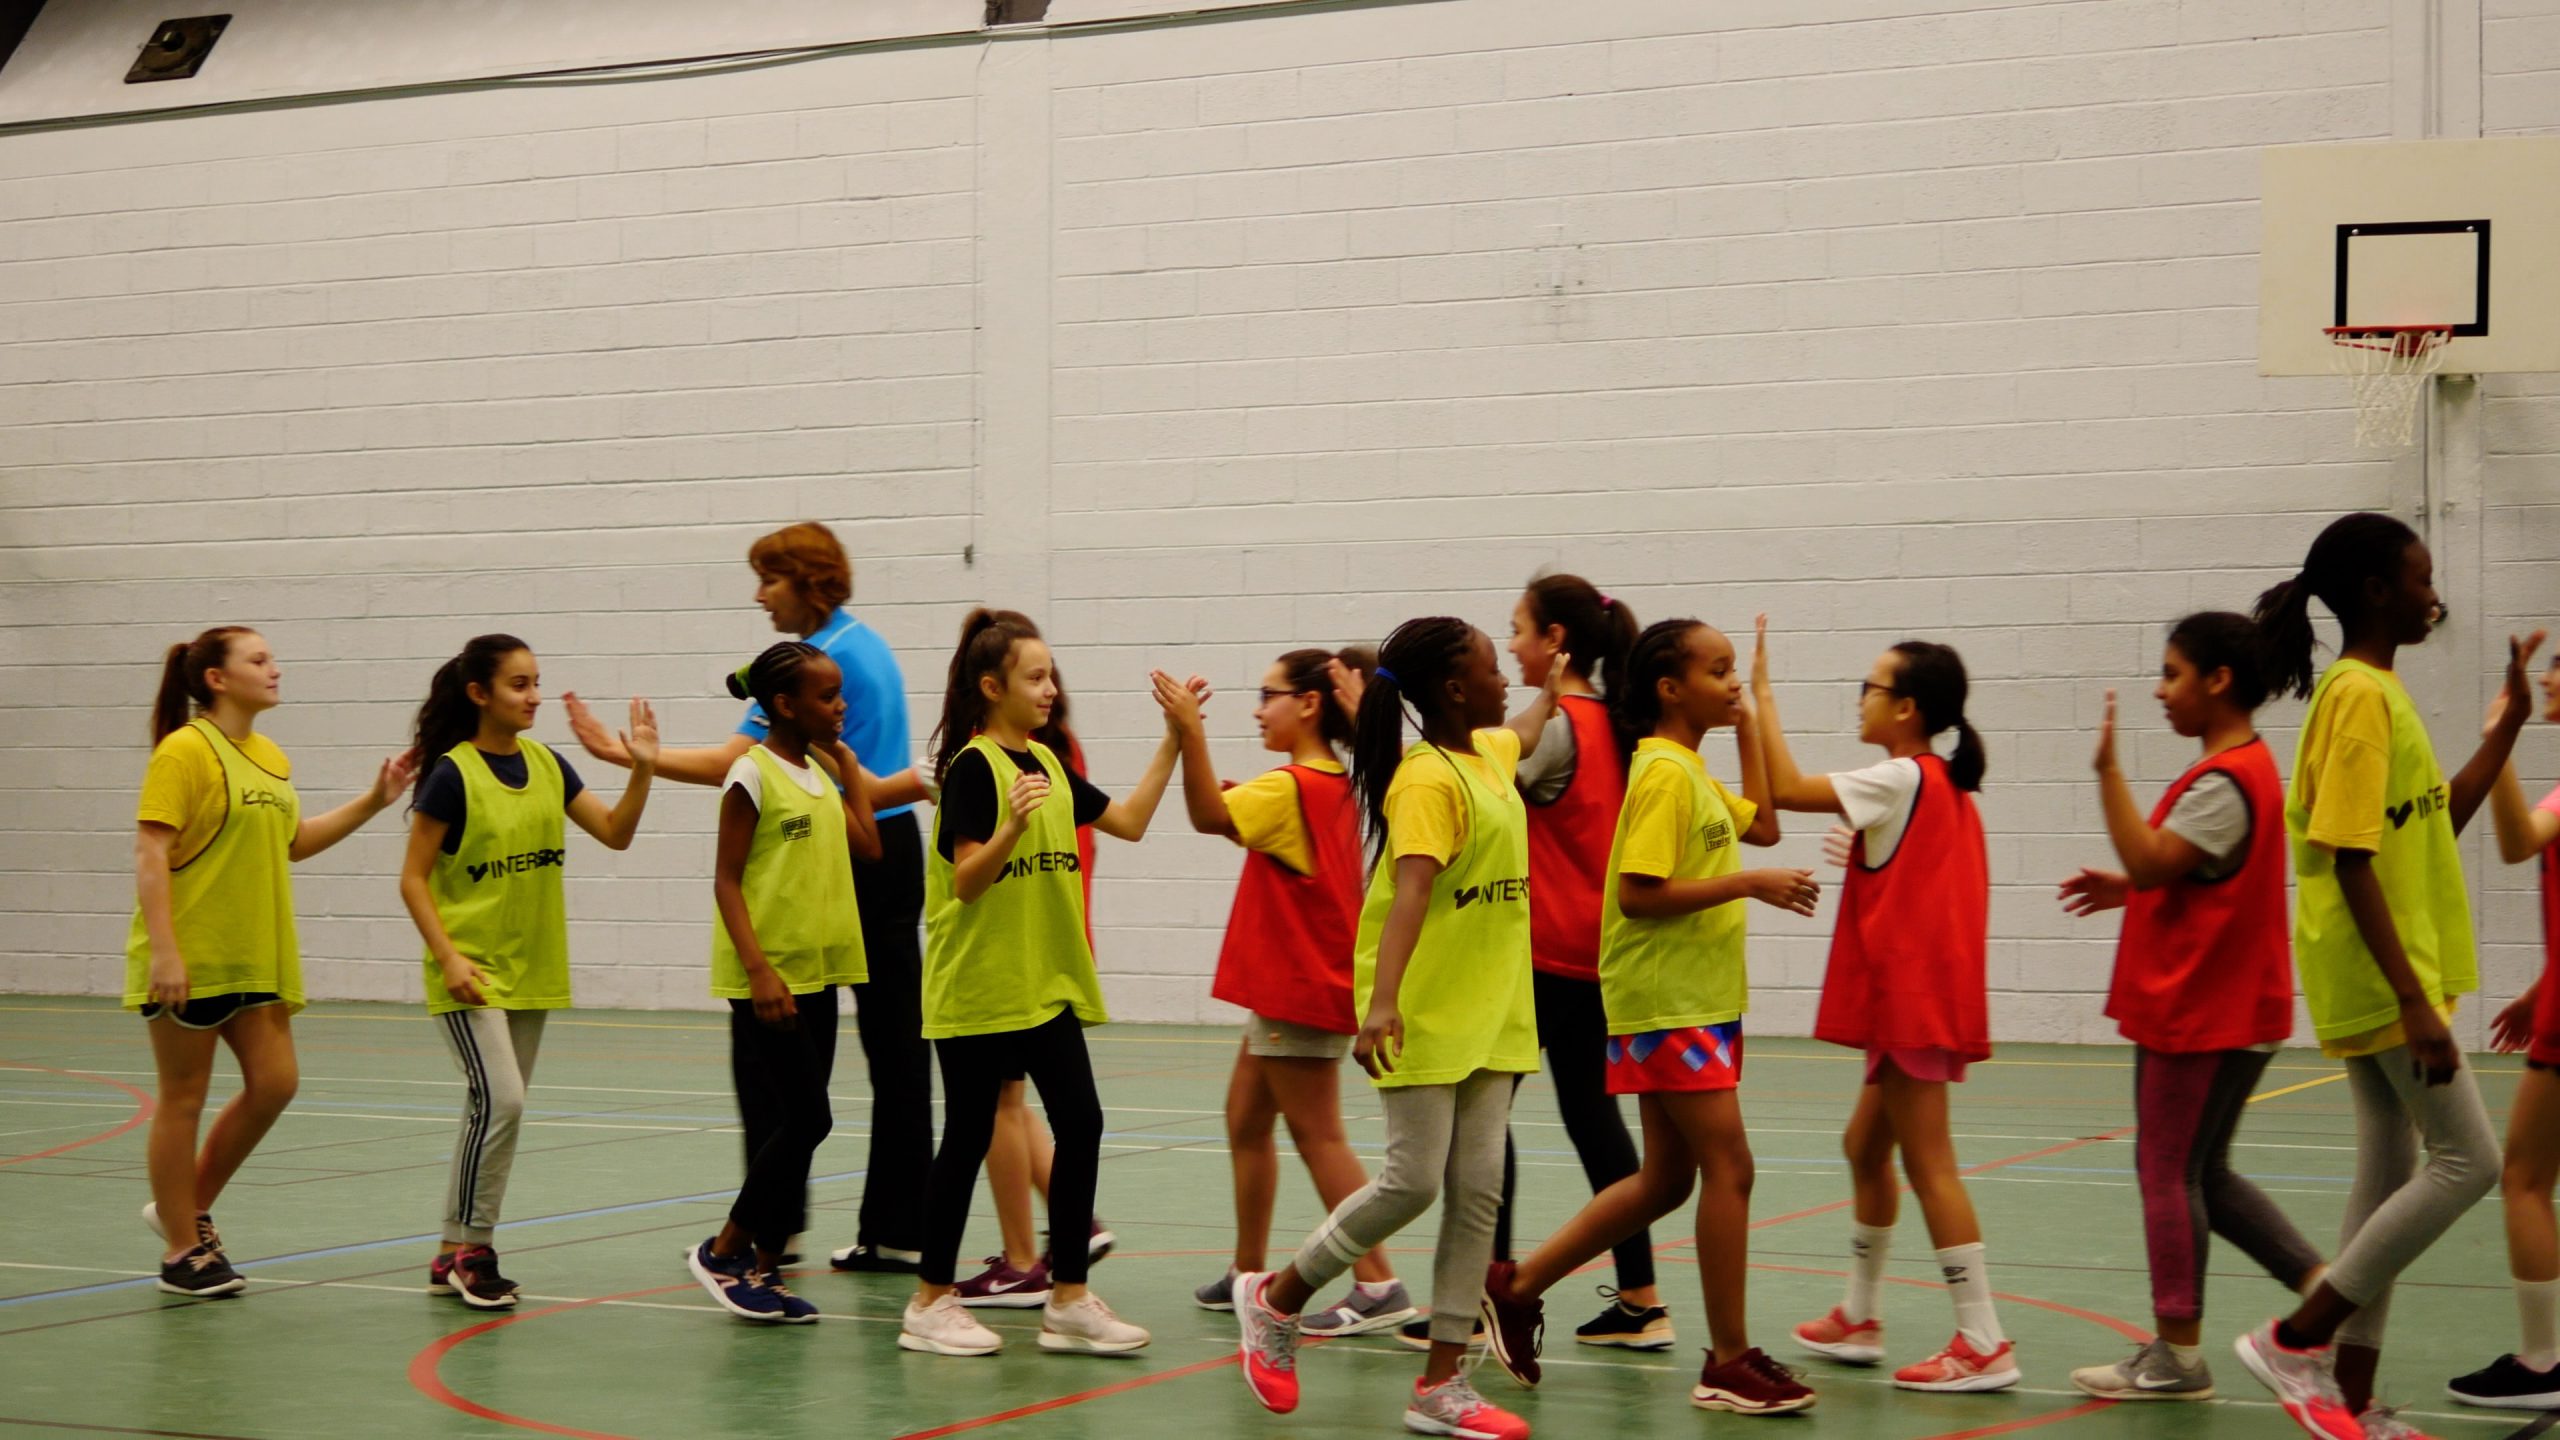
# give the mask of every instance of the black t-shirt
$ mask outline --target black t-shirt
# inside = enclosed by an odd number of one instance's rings
[[[438,758],[417,794],[415,812],[445,822],[449,827],[440,846],[445,854],[457,854],[467,819],[467,791],[456,764],[449,754]],[[529,783],[528,763],[523,752],[502,755],[482,750],[478,752],[496,779],[507,788],[521,790]],[[584,790],[583,782],[568,760],[555,749],[552,754],[562,774],[564,808]]]
[[[993,836],[1001,814],[1003,801],[997,790],[990,764],[981,751],[965,750],[951,762],[943,784],[936,849],[946,861],[955,861],[956,840],[964,837],[983,844]],[[1079,771],[1061,760],[1073,800],[1075,824],[1080,827],[1091,825],[1110,806],[1110,797],[1087,781]],[[1005,751],[1017,768],[1039,774],[1040,764],[1030,751]]]

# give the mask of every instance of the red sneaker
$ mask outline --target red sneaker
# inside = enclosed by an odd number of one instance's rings
[[[2015,1386],[2022,1377],[2014,1358],[2014,1343],[2004,1340],[1990,1353],[1977,1352],[1962,1332],[1958,1332],[1939,1353],[1896,1372],[1893,1383],[1899,1388],[1936,1392],[1980,1392],[2002,1390]]]
[[[1403,1421],[1407,1430],[1420,1434],[1457,1437],[1461,1440],[1528,1440],[1532,1430],[1526,1421],[1483,1400],[1463,1370],[1437,1386],[1427,1388],[1418,1378]]]
[[[1836,1306],[1824,1317],[1795,1326],[1793,1332],[1796,1342],[1809,1351],[1846,1364],[1871,1365],[1879,1363],[1884,1356],[1881,1320],[1872,1317],[1857,1323],[1848,1322],[1843,1311]]]
[[[1292,1413],[1298,1404],[1299,1394],[1296,1359],[1299,1337],[1299,1317],[1278,1315],[1265,1299],[1271,1276],[1268,1272],[1237,1275],[1233,1290],[1233,1309],[1239,1325],[1241,1367],[1249,1389],[1258,1402],[1273,1413]]]
[[[1719,1365],[1710,1352],[1690,1397],[1694,1406],[1749,1415],[1785,1414],[1811,1409],[1818,1397],[1798,1379],[1794,1372],[1755,1347],[1728,1363]]]

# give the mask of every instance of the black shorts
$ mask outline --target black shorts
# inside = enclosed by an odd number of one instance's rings
[[[202,999],[191,999],[168,1017],[181,1028],[202,1031],[218,1029],[242,1011],[282,1002],[281,995],[270,992],[244,992]],[[147,1021],[158,1019],[165,1008],[155,1001],[140,1007],[140,1016]]]

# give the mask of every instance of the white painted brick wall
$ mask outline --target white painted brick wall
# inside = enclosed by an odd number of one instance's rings
[[[2037,5],[1878,0],[1832,5],[1464,0],[874,53],[726,78],[382,102],[0,140],[0,671],[9,822],[0,835],[0,984],[101,993],[114,985],[130,890],[125,851],[152,655],[202,622],[248,619],[281,646],[294,702],[273,720],[315,798],[343,793],[397,737],[430,667],[476,630],[503,625],[539,647],[551,687],[654,694],[671,739],[709,741],[735,719],[715,677],[763,640],[740,556],[753,534],[804,514],[834,521],[860,557],[858,605],[901,648],[921,734],[959,608],[980,598],[1033,610],[1056,638],[1101,781],[1126,787],[1156,733],[1145,668],[1203,671],[1222,687],[1220,763],[1252,770],[1240,696],[1284,647],[1374,639],[1406,615],[1451,610],[1496,629],[1533,569],[1576,568],[1650,617],[1691,611],[1737,632],[1772,611],[1790,723],[1810,764],[1853,765],[1848,688],[1880,646],[1916,630],[1965,651],[1991,756],[1995,1020],[2003,1037],[2095,1040],[2114,924],[2062,917],[2052,883],[2105,853],[2085,761],[2100,688],[2123,687],[2141,789],[2168,780],[2184,757],[2141,699],[2164,625],[2189,607],[2245,605],[2336,511],[2413,502],[2412,474],[2352,449],[2338,386],[2254,373],[2258,147],[2391,134],[2395,37],[2384,0],[2107,0]],[[707,924],[708,795],[667,789],[630,854],[581,853],[571,895],[583,995],[595,1003],[699,1004]],[[1199,1020],[1237,860],[1168,809],[1143,848],[1104,844],[1097,888],[1100,954],[1115,1008],[1133,1018]],[[2560,387],[2501,380],[2483,405],[2489,498],[2481,562],[2443,572],[2463,644],[2548,609]],[[403,998],[416,983],[386,823],[305,870],[306,943],[323,993]],[[2559,129],[2560,5],[2488,0],[2479,90],[2490,134]],[[1804,1027],[1829,925],[1754,915],[1759,1024]],[[2521,870],[2482,883],[2495,999],[2522,983],[2535,935]],[[2487,680],[2466,651],[2432,671],[2440,747],[2463,746]],[[2534,737],[2527,774],[2560,773],[2560,744]],[[1812,864],[1816,825],[1798,824],[1781,857]]]

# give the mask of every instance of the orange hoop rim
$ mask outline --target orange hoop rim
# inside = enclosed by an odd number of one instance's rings
[[[2457,326],[2449,323],[2365,324],[2321,327],[2335,346],[2387,351],[2402,356],[2421,354],[2449,343]]]

